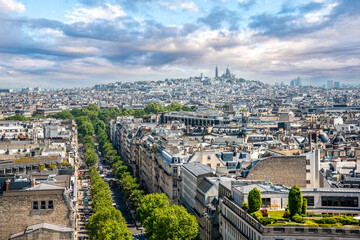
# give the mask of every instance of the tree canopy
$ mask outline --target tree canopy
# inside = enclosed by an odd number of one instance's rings
[[[165,111],[164,107],[160,104],[158,103],[150,103],[145,106],[144,111],[148,114],[153,114],[160,113]]]
[[[144,197],[141,202],[137,210],[136,215],[140,222],[142,222],[146,219],[152,215],[153,211],[157,208],[166,208],[170,206],[169,200],[167,196],[163,193],[161,194],[155,193],[153,194],[149,194],[145,196]]]
[[[290,189],[288,196],[288,202],[289,206],[290,216],[295,216],[293,215],[298,214],[300,215],[302,211],[303,200],[302,193],[299,186],[295,185]]]
[[[248,197],[248,203],[249,211],[250,213],[258,211],[261,207],[262,203],[261,195],[260,191],[256,188],[254,188],[249,192]]]
[[[143,226],[146,228],[147,234],[151,240],[164,239],[175,240],[196,239],[198,232],[198,224],[196,219],[194,215],[189,214],[183,206],[172,205],[169,207],[155,208],[151,216],[144,221]]]

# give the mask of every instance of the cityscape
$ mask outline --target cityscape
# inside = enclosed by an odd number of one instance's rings
[[[27,1],[23,0],[0,0],[0,168],[0,240],[58,239],[65,240],[281,240],[360,240],[360,112],[359,45],[360,1],[332,0],[282,1],[252,0],[191,1],[127,0]]]

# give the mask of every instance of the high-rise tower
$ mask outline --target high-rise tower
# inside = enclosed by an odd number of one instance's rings
[[[218,78],[218,66],[216,64],[215,73],[215,78]]]

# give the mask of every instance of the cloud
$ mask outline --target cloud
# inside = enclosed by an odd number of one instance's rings
[[[239,26],[238,25],[240,18],[238,17],[238,13],[235,12],[222,7],[214,7],[207,16],[199,18],[198,17],[198,22],[210,27],[210,29],[214,30],[223,28],[223,26],[225,23],[227,24],[229,29],[234,30],[238,30]]]
[[[181,10],[179,11],[190,12],[199,12],[199,10],[197,6],[194,2],[189,1],[181,1],[183,2],[177,1],[171,1],[167,2],[160,2],[159,5],[168,10],[176,11]]]
[[[4,13],[6,14],[14,12],[18,12],[21,13],[25,11],[25,6],[21,3],[14,0],[0,0],[0,13]]]
[[[341,17],[346,17],[360,15],[360,11],[355,11],[356,7],[360,8],[360,1],[355,1],[353,5],[348,3],[348,1],[340,1],[336,2],[312,2],[300,5],[289,4],[283,5],[281,10],[278,14],[268,13],[262,13],[251,17],[248,26],[252,29],[256,30],[260,34],[275,37],[291,37],[303,34],[306,34],[319,31],[332,25]]]
[[[118,5],[113,4],[87,5],[92,7],[75,9],[67,14],[75,17],[68,22],[45,19],[30,19],[23,17],[0,19],[0,36],[7,36],[0,39],[0,84],[15,82],[27,85],[41,83],[45,86],[89,86],[100,81],[108,82],[123,80],[155,80],[168,77],[187,77],[197,75],[202,72],[206,75],[213,75],[212,67],[216,64],[223,66],[229,65],[239,77],[269,81],[288,79],[290,75],[299,75],[306,79],[335,78],[358,79],[360,57],[360,29],[358,28],[360,17],[353,7],[345,1],[337,1],[337,6],[330,2],[321,2],[323,6],[302,4],[293,6],[294,10],[278,14],[270,12],[257,14],[249,18],[250,23],[239,31],[240,26],[248,20],[239,18],[239,9],[229,9],[224,5],[211,8],[194,23],[187,18],[181,24],[171,25],[141,14],[124,13],[125,7]],[[146,7],[150,6],[150,0],[135,0],[134,3]]]
[[[245,10],[249,10],[251,8],[256,4],[256,0],[238,0],[238,6],[243,9]]]
[[[86,8],[82,8],[76,9],[70,12],[66,15],[66,17],[72,19],[72,22],[83,22],[88,23],[99,19],[112,21],[113,20],[117,19],[117,18],[126,16],[126,14],[122,9],[120,5],[112,5],[108,3],[106,3],[103,5],[88,9]]]
[[[191,12],[198,12],[199,10],[197,6],[194,2],[183,2],[182,4],[181,2],[180,8],[183,10]]]

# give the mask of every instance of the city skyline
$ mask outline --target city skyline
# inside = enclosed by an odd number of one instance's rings
[[[359,38],[360,32],[357,27],[360,21],[359,7],[360,2],[335,0],[323,1],[269,1],[265,0],[217,1],[161,1],[155,0],[141,1],[117,0],[107,1],[86,0],[72,1],[50,1],[0,0],[0,34],[7,37],[0,39],[0,83],[2,88],[39,87],[45,88],[88,87],[100,83],[124,81],[161,80],[168,78],[185,78],[201,75],[213,77],[215,65],[219,67],[220,76],[228,64],[236,76],[251,80],[258,80],[271,84],[283,82],[288,84],[294,76],[301,76],[304,85],[311,83],[320,86],[328,81],[357,84],[360,63]]]

